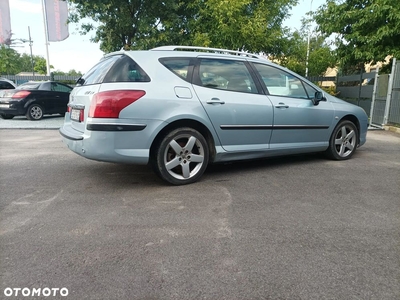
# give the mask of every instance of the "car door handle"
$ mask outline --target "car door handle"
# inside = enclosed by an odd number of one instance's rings
[[[211,100],[207,100],[206,103],[209,104],[225,104],[225,101],[223,101],[218,98],[212,98]]]
[[[280,103],[277,105],[275,105],[275,108],[289,108],[289,105],[287,105],[284,103]]]

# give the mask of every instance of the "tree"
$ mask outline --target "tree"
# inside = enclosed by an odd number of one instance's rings
[[[54,75],[69,76],[76,76],[78,79],[81,75],[82,77],[82,73],[77,71],[73,69],[71,69],[71,70],[67,72],[62,72],[64,71],[57,70],[53,72]]]
[[[299,74],[305,75],[307,57],[308,39],[308,31],[306,22],[303,19],[303,25],[300,31],[288,32],[283,40],[283,44],[282,46],[283,52],[275,56],[270,57],[280,64],[290,69]],[[318,32],[314,31],[310,38],[310,41],[308,65],[309,70],[308,73],[309,76],[315,76],[324,75],[328,67],[335,67],[337,60],[334,53],[326,42],[325,37]]]
[[[400,57],[400,1],[396,0],[343,0],[339,1],[331,0],[327,0],[327,3],[319,8],[315,15],[315,19],[321,31],[328,36],[332,34],[336,35],[337,54],[341,59],[342,66],[353,66],[362,65],[367,62],[371,62],[384,61],[388,55],[396,57]]]
[[[82,19],[88,18],[99,24],[96,28],[92,23],[85,23],[81,28],[84,35],[95,29],[95,35],[92,41],[100,43],[100,49],[105,52],[109,52],[122,49],[146,49],[167,44],[207,46],[244,50],[254,52],[276,52],[279,45],[279,40],[282,36],[282,22],[287,15],[289,9],[299,1],[297,0],[180,0],[110,0],[105,3],[101,0],[68,0],[74,4],[74,12],[70,18],[70,22],[77,22]]]
[[[20,68],[20,54],[15,50],[4,45],[0,45],[0,74],[15,74],[19,72]]]
[[[147,49],[165,43],[169,41],[173,43],[179,40],[185,40],[186,33],[184,29],[185,21],[184,14],[187,0],[180,1],[168,0],[110,0],[106,2],[102,0],[68,0],[74,4],[74,11],[70,16],[70,22],[76,22],[85,18],[89,19],[99,24],[97,28],[90,22],[84,23],[81,28],[81,33],[86,34],[95,29],[95,35],[92,39],[93,42],[100,43],[100,49],[105,52],[109,52],[119,50],[122,48],[129,49]]]
[[[197,13],[189,24],[192,32],[193,44],[198,45],[234,49],[253,52],[276,53],[281,51],[281,40],[284,35],[282,24],[283,20],[288,16],[289,9],[299,1],[291,0],[237,0],[233,1],[225,0],[195,0],[190,5]]]

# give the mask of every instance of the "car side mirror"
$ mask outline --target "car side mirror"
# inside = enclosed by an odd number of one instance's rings
[[[323,92],[317,91],[316,93],[315,91],[314,99],[313,97],[312,101],[315,106],[319,104],[319,102],[324,101],[326,101],[326,97],[325,99]]]

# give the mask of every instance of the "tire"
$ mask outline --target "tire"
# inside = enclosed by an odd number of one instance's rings
[[[326,151],[326,155],[330,158],[336,160],[346,160],[351,158],[354,154],[356,150],[358,145],[359,135],[357,128],[352,121],[345,120],[340,122],[335,128],[330,139],[329,143],[329,147]]]
[[[165,135],[155,148],[154,155],[151,160],[153,169],[162,179],[174,185],[182,185],[196,182],[202,175],[207,167],[209,159],[209,150],[208,145],[204,137],[197,131],[191,128],[178,128]]]
[[[33,104],[28,107],[26,114],[27,119],[32,120],[38,120],[42,119],[43,115],[43,110],[41,106],[37,104]]]
[[[13,119],[14,117],[14,115],[2,113],[1,115],[0,113],[0,117],[3,119]]]

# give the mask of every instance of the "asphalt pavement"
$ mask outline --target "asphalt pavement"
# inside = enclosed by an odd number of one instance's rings
[[[320,155],[306,155],[247,162],[210,166],[199,182],[186,186],[169,186],[162,181],[146,166],[121,165],[87,160],[69,151],[62,143],[57,130],[30,129],[26,130],[0,129],[0,299],[11,299],[193,299],[400,299],[400,134],[384,131],[369,131],[365,145],[359,149],[351,160],[339,162],[327,160]],[[62,117],[42,120],[52,129],[62,126]],[[14,120],[26,124],[37,124],[31,121]],[[1,129],[8,122],[0,119]],[[42,296],[49,291],[57,296]]]
[[[0,119],[0,129],[58,129],[63,125],[64,118],[59,115],[45,115],[42,120],[36,121],[32,121],[23,116],[17,116],[12,119],[8,120]]]

